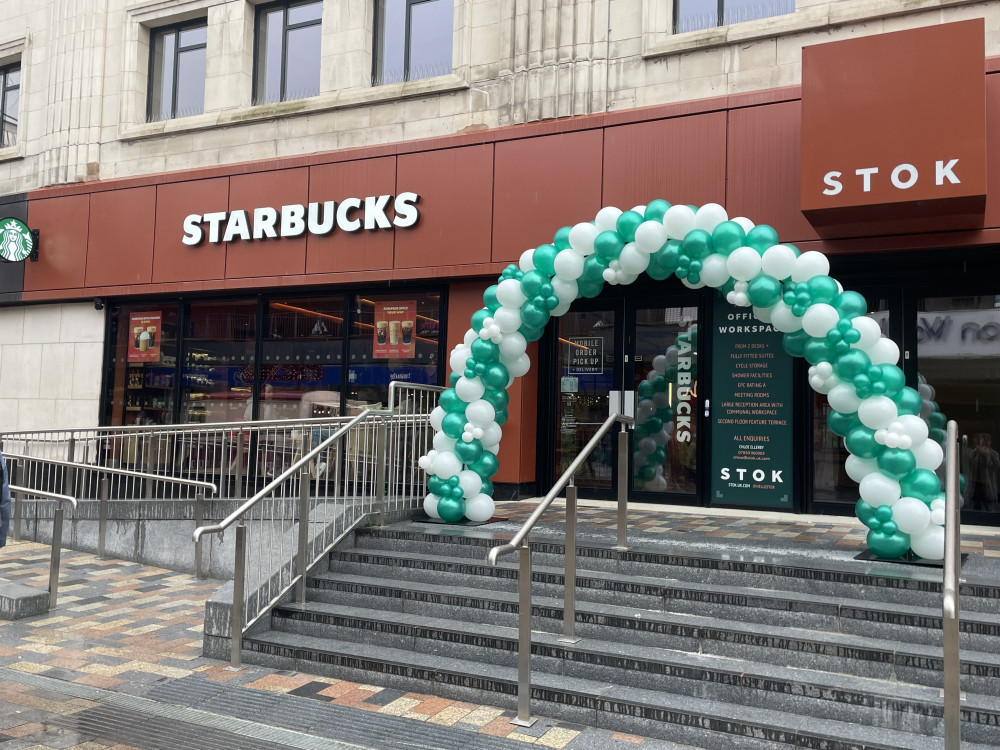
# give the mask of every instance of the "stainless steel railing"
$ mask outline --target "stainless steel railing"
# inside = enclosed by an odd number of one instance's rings
[[[945,729],[945,750],[958,750],[960,746],[961,701],[960,668],[961,663],[959,637],[960,623],[960,606],[959,597],[961,562],[961,542],[959,476],[958,427],[956,421],[949,421],[947,426],[946,477],[945,485],[946,503],[945,544],[942,609],[944,684],[943,690]]]
[[[414,507],[414,501],[421,505],[426,491],[426,473],[418,467],[418,459],[432,448],[434,432],[429,423],[429,414],[438,404],[440,394],[445,387],[392,381],[389,386],[388,409],[393,415],[393,428],[388,430],[385,467],[386,474],[385,481],[389,491],[384,508],[386,512],[398,512]],[[409,488],[421,490],[419,498],[413,498]]]
[[[615,413],[605,421],[540,502],[534,511],[508,543],[492,548],[487,555],[487,563],[495,565],[500,557],[518,551],[519,556],[518,593],[519,597],[518,618],[518,713],[511,723],[521,726],[530,726],[537,720],[531,717],[530,702],[531,680],[531,554],[527,537],[536,524],[562,490],[566,491],[564,600],[563,635],[559,640],[573,644],[579,640],[575,635],[576,537],[577,491],[573,477],[586,459],[616,423],[621,425],[618,441],[617,514],[617,549],[627,550],[627,517],[629,438],[628,427],[634,425],[634,418]]]
[[[163,476],[117,468],[7,452],[6,456],[12,473],[23,485],[32,487],[31,492],[44,495],[45,491],[38,489],[37,484],[44,483],[62,486],[65,496],[82,497],[85,490],[90,484],[88,477],[92,474],[99,476],[98,502],[98,554],[103,560],[106,556],[107,523],[109,515],[110,477],[124,477],[192,488],[195,492],[195,521],[197,527],[204,523],[206,489],[216,494],[217,488],[214,483],[198,480]],[[12,524],[18,531],[23,520],[23,512],[20,501],[15,499]],[[203,578],[201,543],[195,545],[195,577]],[[72,504],[76,508],[76,499]]]
[[[75,509],[77,505],[76,499],[67,495],[36,490],[18,485],[9,484],[10,491],[15,497],[15,506],[22,495],[41,497],[57,501],[53,524],[49,570],[49,609],[55,608],[58,598],[59,576],[61,561],[61,546],[63,522],[63,504],[69,504]],[[14,526],[14,539],[19,539],[18,527]]]

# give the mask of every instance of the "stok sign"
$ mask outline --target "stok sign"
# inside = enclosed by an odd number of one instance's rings
[[[917,185],[921,178],[918,168],[911,163],[902,163],[895,166],[889,174],[889,182],[894,189],[907,190]],[[934,164],[934,184],[937,186],[961,184],[961,180],[955,172],[960,159],[955,158],[947,160],[937,160]],[[856,181],[848,183],[860,188],[861,192],[868,193],[872,192],[873,182],[885,178],[880,172],[879,167],[866,167],[854,170]],[[837,196],[844,191],[844,174],[840,171],[828,171],[822,179],[826,187],[822,192],[827,196]]]
[[[326,235],[337,229],[350,233],[362,230],[371,231],[413,227],[420,220],[417,206],[420,196],[411,192],[404,192],[395,196],[387,195],[345,199],[339,202],[331,201],[283,205],[279,210],[271,207],[187,215],[183,222],[183,244],[195,247],[206,240],[211,244],[226,243],[236,240],[257,240],[298,237],[305,234]],[[387,213],[391,202],[393,215],[391,219]]]

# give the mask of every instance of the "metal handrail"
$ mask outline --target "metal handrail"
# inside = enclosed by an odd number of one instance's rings
[[[339,417],[312,417],[308,418],[262,420],[248,421],[234,421],[203,423],[185,423],[154,425],[107,425],[88,428],[70,429],[65,432],[112,432],[116,433],[137,432],[160,432],[206,430],[214,428],[225,429],[236,429],[263,426],[297,426],[315,424],[325,424]],[[53,430],[20,430],[0,433],[0,437],[49,434]],[[49,442],[62,442],[56,438]]]
[[[53,527],[51,545],[49,579],[49,609],[55,608],[58,596],[59,572],[61,561],[61,547],[63,520],[63,504],[68,503],[75,509],[77,505],[77,500],[71,496],[39,490],[35,490],[17,485],[9,484],[9,489],[16,495],[21,494],[37,496],[58,501],[53,521]]]
[[[943,690],[945,730],[945,750],[957,750],[960,746],[961,695],[960,678],[960,608],[959,597],[961,562],[961,542],[957,423],[949,420],[947,427],[947,448],[945,494],[946,511],[942,609],[944,684]]]
[[[628,427],[635,424],[634,418],[617,413],[608,417],[540,502],[534,511],[508,543],[492,548],[487,555],[487,563],[495,566],[500,556],[519,551],[518,596],[518,711],[511,723],[520,726],[531,727],[535,722],[530,710],[531,672],[531,558],[530,547],[526,540],[528,535],[559,493],[565,488],[566,495],[565,551],[563,636],[558,640],[575,644],[579,639],[575,637],[576,525],[577,491],[573,477],[584,461],[616,423],[621,423],[618,450],[618,478],[617,549],[627,550],[626,536],[629,444]]]
[[[218,491],[217,485],[208,481],[186,479],[164,475],[141,472],[113,467],[107,467],[102,465],[77,462],[7,452],[3,455],[8,459],[47,463],[53,465],[90,471],[94,471],[122,476],[160,481],[167,483],[199,487],[203,489],[210,490],[214,493]]]
[[[405,388],[416,391],[433,392],[439,393],[447,389],[443,386],[410,383],[403,381],[390,381],[387,400],[387,407],[390,411],[396,408],[396,395],[398,390]]]

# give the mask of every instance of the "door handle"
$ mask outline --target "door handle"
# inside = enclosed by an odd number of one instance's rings
[[[706,418],[710,416],[710,401],[709,399],[705,399],[704,406],[704,415]]]

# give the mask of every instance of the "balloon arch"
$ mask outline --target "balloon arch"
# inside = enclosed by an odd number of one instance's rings
[[[906,386],[896,343],[882,336],[880,325],[867,316],[867,301],[829,276],[830,265],[824,254],[780,243],[775,229],[741,217],[730,220],[724,207],[711,203],[699,208],[657,200],[624,212],[611,206],[599,211],[594,221],[558,229],[552,242],[524,252],[484,294],[485,307],[472,315],[472,326],[450,356],[450,383],[429,419],[435,431],[433,447],[419,462],[429,476],[424,508],[429,515],[449,522],[489,520],[494,510],[492,478],[500,467],[496,456],[507,416],[508,386],[530,369],[526,345],[540,338],[549,319],[565,314],[575,299],[597,297],[605,284],[631,284],[642,272],[659,281],[675,274],[687,288],[716,287],[733,306],[751,308],[757,319],[783,334],[783,349],[808,361],[810,387],[826,395],[831,408],[827,423],[847,447],[846,473],[860,485],[856,516],[868,527],[867,545],[878,558],[895,559],[911,553],[926,559],[943,559],[945,502],[937,470],[942,463],[945,419],[933,401],[933,389],[921,382],[919,390]],[[664,392],[669,381],[677,382],[676,349],[656,358],[646,384],[641,384],[635,452],[638,479],[654,490],[663,480],[651,457],[670,441],[673,412]]]

